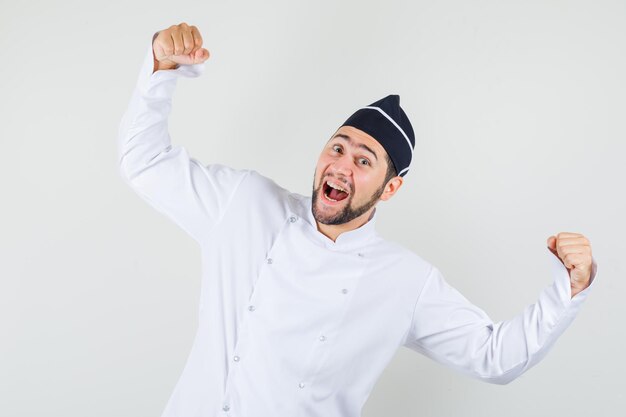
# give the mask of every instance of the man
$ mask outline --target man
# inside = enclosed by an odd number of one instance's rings
[[[323,148],[315,170],[312,197],[292,193],[253,170],[238,170],[219,164],[203,165],[189,156],[184,147],[171,145],[167,125],[173,91],[178,77],[199,77],[209,56],[197,27],[181,23],[154,34],[129,105],[119,128],[120,171],[126,182],[148,203],[174,221],[200,244],[203,264],[198,331],[187,363],[162,416],[169,417],[221,416],[264,417],[357,417],[376,381],[400,346],[408,347],[462,373],[493,383],[506,384],[538,362],[572,321],[589,292],[598,269],[587,238],[578,233],[560,233],[547,239],[554,282],[540,293],[538,301],[510,320],[496,323],[446,282],[438,269],[402,246],[382,239],[375,232],[376,203],[391,199],[402,185],[409,168],[415,141],[412,126],[399,104],[399,97],[391,95],[360,109],[347,119]]]

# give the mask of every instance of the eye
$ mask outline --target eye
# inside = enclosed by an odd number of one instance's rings
[[[341,146],[337,145],[333,145],[332,149],[337,152],[340,152],[341,150]]]
[[[365,165],[370,165],[369,159],[368,161],[366,158],[360,158],[359,161],[360,164]]]

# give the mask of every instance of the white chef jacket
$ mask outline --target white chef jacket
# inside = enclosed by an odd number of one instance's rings
[[[376,214],[362,227],[340,234],[335,242],[318,231],[311,209],[311,197],[290,192],[253,170],[238,170],[218,163],[205,165],[190,156],[184,147],[170,144],[168,117],[177,78],[198,76],[203,72],[204,63],[154,72],[151,43],[128,108],[120,125],[118,146],[121,176],[140,197],[177,224],[201,245],[202,273],[199,324],[189,357],[162,417],[358,417],[376,381],[401,345],[465,374],[491,383],[506,384],[538,362],[575,317],[593,285],[571,298],[569,272],[551,251],[553,283],[540,292],[538,301],[510,320],[494,323],[483,310],[475,306],[448,284],[437,268],[401,245],[382,239],[375,231]],[[591,278],[595,278],[597,266],[594,258]]]

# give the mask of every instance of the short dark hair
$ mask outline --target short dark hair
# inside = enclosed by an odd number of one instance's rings
[[[385,151],[385,157],[387,164],[387,169],[385,178],[383,184],[384,187],[390,179],[396,176],[397,176],[397,172],[395,166],[390,158],[389,154]]]

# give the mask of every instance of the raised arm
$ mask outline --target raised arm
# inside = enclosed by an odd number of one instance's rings
[[[121,120],[118,137],[118,157],[120,173],[125,182],[143,199],[154,208],[169,218],[200,243],[209,237],[211,230],[220,219],[237,187],[249,171],[235,169],[219,164],[204,165],[190,156],[183,146],[171,144],[168,128],[168,118],[171,108],[172,96],[179,76],[194,78],[202,74],[204,70],[204,63],[210,54],[202,46],[202,39],[196,27],[182,23],[154,34],[146,51],[139,75],[127,109]]]
[[[546,253],[551,260],[553,283],[542,291],[536,303],[530,305],[512,319],[494,323],[484,311],[471,303],[455,289],[448,284],[439,270],[433,267],[416,304],[411,325],[404,342],[405,346],[455,370],[490,383],[505,384],[513,380],[542,359],[574,319],[592,287],[597,271],[596,261],[589,254],[590,274],[584,289],[580,289],[579,282],[574,283],[567,266],[571,261],[568,257],[564,263],[553,251],[551,245]]]

